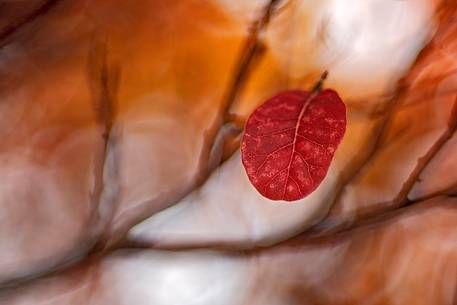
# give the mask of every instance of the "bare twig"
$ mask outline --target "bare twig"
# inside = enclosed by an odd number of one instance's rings
[[[264,7],[263,11],[259,18],[251,25],[248,36],[244,43],[233,74],[234,76],[228,87],[226,95],[220,107],[216,118],[209,130],[204,137],[203,148],[199,158],[200,175],[197,180],[197,184],[200,185],[205,181],[214,168],[218,166],[222,160],[222,154],[225,141],[221,140],[228,129],[239,134],[242,130],[242,126],[238,126],[239,122],[231,117],[230,113],[230,109],[235,102],[242,91],[251,72],[264,52],[265,48],[260,38],[261,34],[264,32],[281,0],[270,0],[268,4]]]
[[[97,123],[103,127],[103,136],[106,150],[107,144],[113,125],[117,110],[116,96],[119,79],[119,68],[116,66],[109,67],[107,61],[107,49],[106,42],[101,42],[99,41],[94,43],[94,47],[90,49],[89,59],[90,85],[93,97]]]
[[[107,157],[110,147],[112,148],[116,139],[113,133],[113,127],[117,113],[117,92],[119,84],[120,74],[120,68],[116,65],[108,65],[107,54],[108,54],[106,41],[95,41],[92,48],[90,49],[88,66],[89,72],[89,85],[91,89],[97,123],[100,127],[102,131],[102,135],[103,145],[94,169],[94,187],[91,196],[92,205],[94,209],[94,214],[95,220],[100,220],[99,214],[103,193],[105,189],[104,174],[107,161]],[[100,248],[100,245],[95,248]]]
[[[328,212],[328,215],[331,211],[331,210],[341,199],[347,186],[348,185],[359,178],[365,168],[371,161],[382,144],[386,136],[392,121],[392,117],[400,105],[399,101],[404,91],[399,87],[393,97],[387,101],[385,108],[385,113],[376,126],[372,137],[370,137],[367,149],[367,153],[356,161],[349,164],[343,172],[336,188],[337,188]],[[347,228],[351,222],[347,220],[342,220],[336,221],[327,215],[324,220],[307,230],[308,234],[311,236],[319,236],[340,231]]]
[[[457,192],[457,181],[456,181],[450,185],[433,192],[425,194],[426,195],[421,196],[409,201],[409,204],[413,204],[436,197],[441,196],[452,196],[456,194]]]
[[[263,10],[263,12],[258,20],[257,20],[251,25],[248,36],[244,43],[238,62],[235,69],[234,76],[228,88],[228,91],[226,96],[219,111],[220,115],[225,123],[230,121],[230,117],[229,112],[231,107],[243,89],[247,79],[256,61],[263,53],[265,49],[260,39],[260,35],[264,32],[270,21],[276,8],[282,0],[270,0],[270,1]]]
[[[396,205],[404,205],[410,203],[408,199],[408,195],[422,173],[427,166],[436,155],[441,149],[452,137],[455,133],[457,128],[457,94],[451,113],[446,130],[443,133],[433,144],[425,154],[417,160],[416,166],[410,174],[407,179],[403,184],[398,194],[390,204]]]
[[[382,214],[399,207],[419,202],[436,197],[443,196],[449,196],[457,191],[457,184],[447,187],[443,189],[416,199],[412,201],[408,199],[408,195],[424,170],[427,166],[441,149],[452,137],[456,133],[457,127],[457,95],[456,97],[449,120],[447,129],[443,133],[431,146],[427,152],[423,156],[418,159],[417,164],[406,180],[395,198],[390,201],[373,204],[368,207],[359,209],[358,214],[358,219],[354,222],[343,220],[334,227],[329,228],[329,231],[333,232],[355,226],[363,219],[369,219],[374,217],[378,214]],[[312,231],[313,234],[320,235],[323,233],[328,233],[326,226],[321,224],[320,227],[325,230],[316,230]]]
[[[116,115],[116,99],[120,73],[118,66],[109,66],[107,62],[107,51],[106,42],[94,41],[89,52],[88,61],[88,83],[92,96],[97,124],[102,128],[102,137],[103,141],[101,153],[97,155],[94,166],[93,174],[94,178],[94,186],[90,193],[90,197],[92,212],[86,224],[88,228],[93,228],[98,225],[99,217],[98,213],[104,187],[103,175],[107,157],[108,150],[113,140],[113,134],[112,130]],[[32,276],[28,277],[14,279],[6,283],[0,283],[0,289],[22,285],[64,270],[69,267],[75,265],[81,258],[80,254],[79,256],[72,257],[45,271],[37,273]],[[100,244],[96,245],[88,244],[88,251],[92,254],[100,255]],[[87,235],[82,234],[78,243],[74,243],[79,246],[88,243]]]

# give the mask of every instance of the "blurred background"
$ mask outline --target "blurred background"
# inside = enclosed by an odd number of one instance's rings
[[[457,2],[451,0],[141,0],[0,0],[0,221],[0,305],[60,304],[151,304],[155,305],[274,304],[455,304],[457,300],[457,135]],[[274,202],[260,196],[249,183],[241,163],[238,144],[248,115],[266,99],[285,89],[309,90],[325,69],[330,73],[324,87],[336,90],[347,106],[347,130],[324,182],[309,196],[294,203]]]

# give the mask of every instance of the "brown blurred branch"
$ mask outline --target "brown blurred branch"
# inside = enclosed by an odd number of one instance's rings
[[[241,133],[243,126],[240,126],[239,121],[232,117],[230,113],[230,109],[237,99],[243,90],[247,81],[252,71],[265,51],[265,47],[261,41],[260,37],[267,27],[281,0],[270,0],[263,10],[259,18],[255,20],[249,29],[249,32],[243,46],[234,70],[233,77],[228,86],[227,92],[218,111],[217,117],[204,138],[203,148],[199,158],[200,176],[197,183],[199,186],[204,182],[212,171],[221,163],[225,142],[225,138],[229,135],[234,138]]]
[[[94,108],[96,115],[96,120],[99,125],[103,127],[103,134],[105,149],[113,126],[117,110],[117,104],[116,100],[117,90],[119,83],[119,66],[108,66],[107,59],[107,49],[106,42],[101,42],[99,41],[94,43],[94,47],[90,49],[88,69],[89,67],[89,85],[91,88],[94,104]]]
[[[409,201],[409,205],[413,204],[439,196],[456,196],[457,194],[457,181],[451,184],[451,185],[440,189],[436,191],[432,192],[420,197],[418,197],[413,200]]]
[[[438,139],[434,142],[426,153],[417,160],[417,165],[410,174],[397,195],[392,201],[377,203],[365,209],[361,209],[358,214],[360,219],[353,222],[345,220],[333,226],[328,226],[328,223],[322,223],[310,229],[311,235],[321,235],[325,233],[340,231],[355,226],[364,219],[369,219],[379,214],[385,213],[395,208],[419,202],[441,196],[450,196],[457,192],[457,183],[422,197],[416,199],[412,201],[407,198],[415,183],[417,182],[424,170],[442,148],[453,136],[457,130],[457,95],[455,100],[448,123],[448,127]],[[344,190],[344,186],[338,190],[334,203],[341,197]],[[357,168],[356,174],[351,176],[348,183],[356,178],[363,166]],[[369,162],[373,155],[371,154],[361,163],[364,165]],[[376,142],[374,146],[379,146],[382,141],[380,136],[375,139]],[[386,125],[384,123],[384,131]],[[389,116],[393,115],[390,112]]]
[[[425,154],[417,160],[416,166],[410,174],[407,179],[403,184],[398,194],[390,204],[397,205],[404,205],[412,202],[408,198],[408,194],[409,194],[414,185],[418,180],[423,171],[441,149],[452,137],[455,133],[457,129],[457,94],[456,96],[446,130],[443,133],[433,144]]]
[[[25,25],[34,21],[39,17],[44,15],[50,11],[57,3],[63,0],[46,0],[45,2],[21,18],[3,28],[0,32],[0,49],[6,44],[5,41]]]
[[[91,196],[92,206],[94,210],[94,221],[100,220],[99,211],[103,193],[105,189],[104,174],[107,161],[108,151],[113,148],[116,138],[113,131],[113,127],[117,114],[117,95],[120,77],[120,69],[118,65],[108,65],[107,53],[108,54],[106,41],[102,41],[95,39],[89,53],[88,69],[89,75],[89,85],[92,95],[96,117],[96,121],[102,131],[102,149],[94,168],[94,187]],[[116,174],[116,168],[111,174]]]
[[[337,203],[341,198],[345,190],[346,186],[359,178],[365,168],[371,161],[383,142],[386,136],[392,121],[393,116],[400,105],[399,101],[404,91],[404,88],[399,88],[392,98],[387,101],[383,110],[384,115],[378,123],[368,144],[368,151],[362,159],[362,161],[352,170],[347,172],[341,179],[340,186],[337,190],[333,204]],[[353,166],[349,166],[349,168],[353,168]]]
[[[260,36],[265,30],[271,19],[273,12],[280,1],[278,0],[271,0],[264,9],[259,19],[254,22],[250,27],[248,36],[245,41],[243,46],[234,71],[234,75],[228,88],[228,91],[219,111],[220,116],[223,118],[223,122],[226,123],[230,121],[230,109],[243,89],[250,74],[253,68],[265,51],[265,47],[261,41]]]
[[[361,209],[358,213],[360,219],[366,219],[374,217],[378,214],[385,213],[396,208],[421,202],[435,197],[444,196],[452,196],[457,190],[457,182],[448,187],[442,189],[413,200],[409,200],[408,196],[416,182],[419,181],[421,174],[447,142],[455,135],[457,128],[457,94],[456,96],[446,130],[442,134],[430,147],[424,155],[418,159],[415,167],[411,172],[399,191],[397,195],[393,200],[386,202],[382,202],[374,204],[369,207]],[[351,227],[355,225],[346,222],[337,227]]]

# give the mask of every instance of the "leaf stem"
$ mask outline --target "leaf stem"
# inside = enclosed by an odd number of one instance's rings
[[[328,76],[328,71],[326,70],[321,74],[320,78],[313,87],[311,91],[311,94],[319,93],[322,89],[324,81],[325,81]]]

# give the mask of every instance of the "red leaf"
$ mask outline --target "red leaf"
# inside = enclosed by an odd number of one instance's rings
[[[336,149],[344,135],[346,126],[346,107],[336,92],[332,90],[326,90],[312,94],[308,92],[299,90],[282,92],[268,100],[254,111],[248,119],[241,145],[242,161],[250,181],[261,194],[270,199],[292,201],[303,198],[315,190],[325,177]]]

